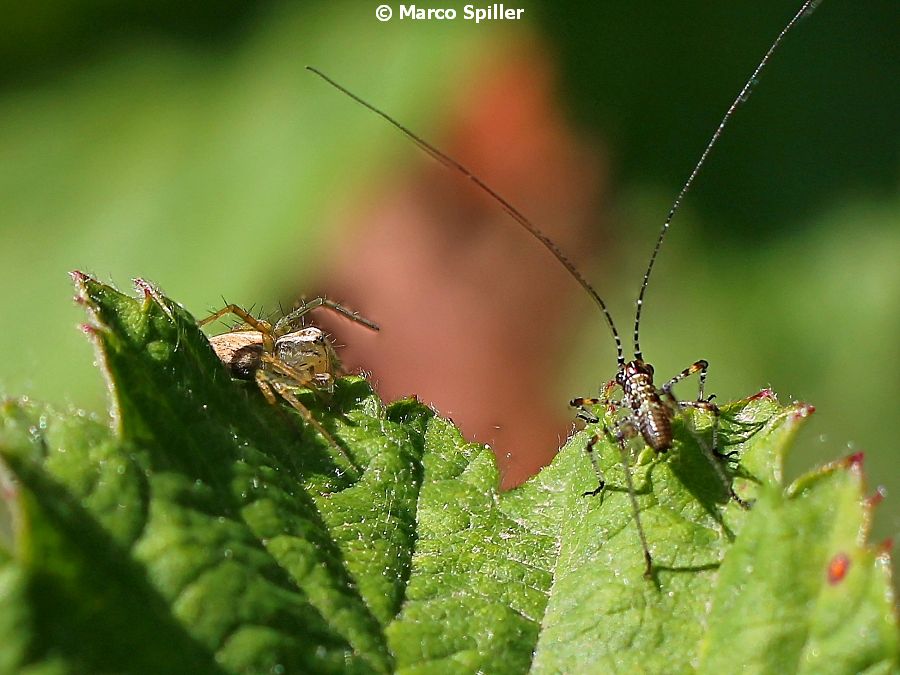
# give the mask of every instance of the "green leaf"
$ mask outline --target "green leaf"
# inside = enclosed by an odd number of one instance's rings
[[[897,664],[883,648],[888,644],[896,655],[897,637],[890,592],[889,561],[886,552],[860,546],[868,527],[868,506],[860,499],[864,489],[859,454],[802,478],[786,492],[766,485],[741,534],[721,568],[709,618],[710,629],[702,648],[702,672],[720,672],[730,662],[744,663],[759,673],[787,667],[793,672],[812,673],[889,672]]]
[[[723,407],[721,440],[740,462],[725,468],[738,494],[754,503],[748,512],[732,501],[700,445],[710,443],[710,419],[700,413],[677,419],[675,446],[664,456],[642,451],[631,469],[642,521],[655,563],[653,579],[643,578],[643,558],[617,449],[603,439],[595,446],[608,486],[599,496],[584,496],[597,482],[583,449],[593,428],[575,435],[550,466],[518,489],[500,494],[497,467],[489,448],[466,442],[455,427],[412,398],[385,407],[361,378],[340,379],[332,396],[297,392],[322,425],[342,443],[352,464],[286,406],[270,406],[253,384],[232,381],[187,312],[143,281],[136,300],[78,273],[75,284],[92,320],[85,330],[95,342],[112,398],[111,426],[78,413],[62,414],[29,402],[5,402],[0,413],[0,673],[11,672],[629,672],[895,672],[898,666],[898,632],[886,550],[865,544],[874,500],[866,500],[859,457],[827,465],[785,487],[781,468],[796,434],[813,410],[805,404],[781,406],[769,391]]]

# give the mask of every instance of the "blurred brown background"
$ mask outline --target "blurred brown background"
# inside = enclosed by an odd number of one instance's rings
[[[569,398],[592,393],[614,373],[614,349],[601,315],[557,263],[493,203],[390,129],[302,69],[312,63],[460,159],[552,236],[600,290],[627,337],[641,273],[669,204],[744,78],[799,3],[769,0],[725,5],[585,2],[526,7],[524,22],[377,22],[374,2],[222,3],[212,6],[83,0],[7,7],[0,35],[0,296],[4,321],[0,391],[101,411],[105,400],[89,347],[74,327],[81,319],[64,272],[78,267],[125,287],[134,275],[151,279],[198,316],[227,301],[270,308],[319,291],[348,304],[384,326],[377,336],[325,317],[349,365],[367,369],[385,398],[415,393],[498,452],[506,486],[519,482],[549,460],[571,429]],[[784,400],[803,398],[819,409],[797,452],[793,471],[856,449],[866,449],[871,477],[893,492],[882,508],[878,536],[900,534],[898,450],[891,423],[900,393],[900,205],[897,188],[900,152],[900,24],[893,0],[827,0],[787,41],[712,157],[672,228],[648,294],[641,342],[661,376],[703,357],[711,362],[709,389],[725,401],[771,385]]]

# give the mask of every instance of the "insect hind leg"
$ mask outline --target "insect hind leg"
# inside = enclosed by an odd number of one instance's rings
[[[642,524],[626,445],[628,438],[637,435],[637,430],[629,418],[619,420],[614,434],[604,422],[602,433],[618,447],[628,495],[645,562],[644,578],[653,578],[652,558]],[[624,406],[624,402],[612,400],[605,395],[600,398],[577,398],[572,400],[571,405],[578,408],[578,418],[588,423],[599,423],[599,418],[586,407],[592,405],[603,404],[613,411]],[[594,447],[602,436],[595,432],[584,448],[589,457],[598,480],[598,487],[593,490],[585,492],[582,496],[595,496],[602,493],[607,485]],[[609,391],[610,387],[606,387],[605,394]]]
[[[652,560],[646,536],[643,528],[628,456],[628,450],[626,444],[629,435],[636,435],[637,431],[634,426],[628,419],[620,420],[615,433],[615,438],[619,451],[621,464],[625,478],[628,495],[636,528],[642,548],[645,564],[644,577],[649,579],[653,576]],[[609,434],[608,428],[604,425],[604,431]]]

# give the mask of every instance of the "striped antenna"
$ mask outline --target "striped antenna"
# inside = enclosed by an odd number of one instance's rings
[[[639,328],[644,298],[650,276],[663,241],[671,223],[684,198],[694,182],[698,174],[731,118],[740,105],[746,102],[762,71],[787,34],[800,19],[812,12],[821,0],[806,0],[794,16],[781,31],[769,48],[727,110],[685,183],[676,197],[670,209],[658,236],[644,276],[636,304],[634,331],[634,355],[637,360],[643,360],[639,340]]]

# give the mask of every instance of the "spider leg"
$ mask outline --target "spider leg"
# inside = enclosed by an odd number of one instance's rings
[[[330,361],[327,372],[318,371],[310,365],[297,368],[289,365],[269,354],[264,354],[260,357],[270,370],[293,381],[296,386],[308,387],[318,397],[322,392],[333,393],[336,377],[344,374],[341,364],[336,358]]]
[[[229,304],[198,322],[198,326],[202,327],[220,318],[229,314],[233,314],[243,321],[245,325],[260,332],[263,337],[265,351],[272,351],[274,348],[274,340],[273,329],[270,323],[257,318],[239,306],[234,304]]]
[[[291,380],[293,386],[298,387],[312,386],[315,380],[314,368],[311,366],[305,366],[298,368],[289,365],[280,360],[270,353],[265,353],[260,356],[262,362],[272,371],[276,374]]]
[[[302,327],[302,318],[310,311],[321,306],[331,310],[374,331],[380,330],[378,325],[355,312],[335,302],[324,297],[318,297],[311,300],[302,302],[301,306],[281,318],[275,325],[275,334],[279,336],[292,332]]]
[[[323,437],[327,442],[357,473],[362,473],[362,469],[358,466],[330,432],[325,429],[312,413],[295,395],[293,390],[298,385],[293,382],[289,383],[275,377],[260,368],[255,375],[256,384],[269,402],[273,404],[277,404],[276,393],[300,414],[304,421]]]

